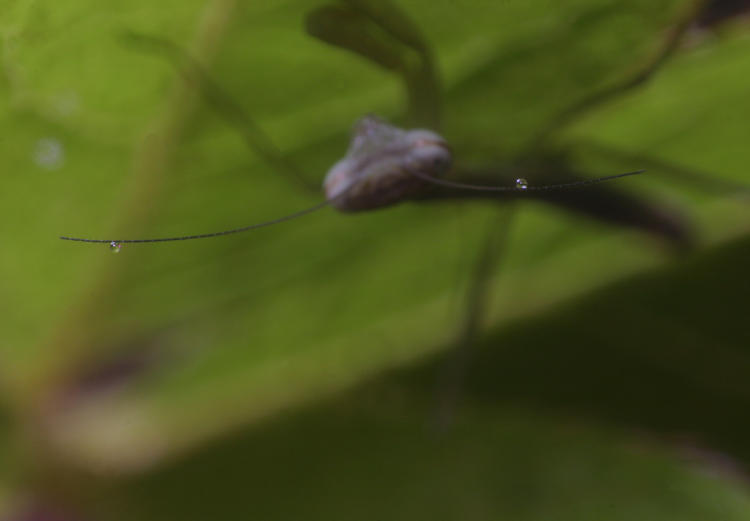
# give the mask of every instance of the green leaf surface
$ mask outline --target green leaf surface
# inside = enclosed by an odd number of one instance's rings
[[[447,433],[436,430],[428,422],[432,396],[418,394],[387,379],[364,387],[343,399],[331,400],[237,436],[141,479],[132,479],[121,490],[120,504],[127,505],[117,515],[101,519],[195,519],[255,516],[267,519],[313,519],[474,520],[507,519],[526,520],[701,521],[706,519],[743,520],[750,510],[750,502],[743,488],[709,468],[689,463],[678,453],[645,436],[617,434],[611,430],[562,418],[552,420],[502,407],[465,404],[460,418]]]
[[[106,392],[81,393],[54,413],[48,441],[75,465],[112,473],[145,469],[249,423],[336,392],[442,349],[460,328],[462,289],[486,230],[497,218],[496,209],[486,205],[404,206],[354,217],[327,211],[300,221],[230,238],[165,245],[127,246],[116,256],[104,248],[56,241],[56,235],[149,237],[220,230],[279,216],[320,201],[321,196],[302,193],[247,150],[238,135],[201,103],[193,85],[185,84],[164,59],[123,45],[121,31],[133,30],[170,38],[196,55],[312,180],[319,180],[345,150],[351,122],[368,111],[395,117],[404,112],[399,80],[348,54],[324,45],[302,32],[304,14],[320,2],[212,2],[145,3],[13,2],[12,15],[1,22],[3,78],[0,84],[0,125],[11,138],[0,140],[3,169],[0,215],[7,226],[1,255],[2,332],[0,376],[6,396],[20,408],[64,397],[86,373],[134,353],[148,360],[147,371]],[[489,162],[505,160],[562,108],[636,67],[658,44],[682,2],[616,1],[439,3],[411,0],[402,3],[433,45],[446,84],[445,133],[461,157]],[[697,165],[733,179],[746,179],[746,122],[750,114],[743,77],[750,40],[740,34],[681,54],[651,84],[583,121],[567,138],[595,139]],[[668,261],[668,254],[642,237],[533,203],[519,209],[489,315],[495,326],[533,314],[612,281]],[[643,179],[623,180],[623,188],[681,208],[696,220],[706,248],[748,231],[748,207],[741,201],[687,189],[654,173]],[[621,171],[621,162],[582,154],[580,166],[601,174]],[[50,162],[57,143],[64,156]]]

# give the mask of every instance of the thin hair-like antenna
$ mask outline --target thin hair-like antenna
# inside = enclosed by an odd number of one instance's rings
[[[347,194],[348,189],[335,197],[294,213],[270,220],[241,227],[217,232],[180,236],[143,239],[99,239],[64,236],[59,236],[61,240],[90,243],[108,243],[119,250],[120,244],[173,242],[216,237],[240,233],[277,224],[298,218],[322,209],[330,205],[336,200]],[[517,179],[515,187],[475,185],[455,182],[435,178],[417,171],[409,170],[410,174],[422,180],[445,187],[480,191],[503,192],[548,191],[558,191],[595,184],[624,177],[642,174],[646,170],[641,170],[569,183],[536,186],[528,185],[527,181],[521,178]]]
[[[499,186],[477,185],[449,181],[433,177],[417,171],[409,170],[408,172],[418,178],[433,184],[450,188],[454,188],[478,191],[503,192],[562,191],[569,189],[596,184],[624,177],[642,174],[646,170],[640,170],[596,178],[583,180],[567,183],[535,186],[528,184],[527,180],[523,178],[517,178],[515,186]]]
[[[159,238],[141,239],[96,239],[62,236],[58,237],[62,240],[91,243],[109,243],[114,246],[122,244],[133,243],[146,243],[169,242],[209,238],[239,233],[273,225],[298,218],[324,208],[331,204],[336,198],[332,198],[316,205],[282,217],[233,229],[223,231],[192,235]]]

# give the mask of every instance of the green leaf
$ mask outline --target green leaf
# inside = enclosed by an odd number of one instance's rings
[[[299,404],[339,392],[391,368],[413,363],[443,348],[461,327],[460,291],[487,226],[497,217],[493,207],[455,204],[436,207],[409,205],[348,217],[328,211],[300,221],[231,238],[152,246],[127,246],[115,257],[105,249],[57,241],[56,235],[149,237],[219,230],[284,215],[318,201],[323,196],[303,194],[246,149],[236,132],[203,105],[193,85],[185,84],[166,60],[125,47],[119,37],[126,29],[167,37],[193,52],[312,180],[318,180],[345,151],[350,123],[368,111],[396,117],[405,111],[399,81],[352,55],[325,46],[302,32],[303,16],[318,2],[211,2],[144,3],[14,2],[11,16],[2,22],[3,66],[1,127],[10,138],[0,141],[3,170],[0,216],[8,225],[3,238],[0,290],[4,296],[0,373],[12,402],[52,418],[48,442],[78,466],[115,472],[146,469],[233,430]],[[565,106],[626,73],[648,56],[679,11],[680,2],[616,1],[442,3],[412,0],[402,4],[432,44],[446,82],[446,132],[458,156],[495,163],[514,155],[543,123]],[[744,124],[750,114],[740,73],[746,60],[749,40],[739,37],[682,53],[654,83],[592,116],[564,137],[594,137],[642,151],[670,154],[740,180],[745,157]],[[636,234],[592,223],[535,203],[522,205],[495,289],[491,320],[496,326],[535,313],[617,279],[666,262],[669,257]],[[658,172],[622,188],[668,200],[695,217],[708,247],[748,231],[747,205],[660,182]],[[88,376],[131,356],[142,356],[147,369],[104,390],[79,391]],[[603,174],[620,171],[618,161],[582,155],[580,165]],[[56,142],[64,156],[51,164],[45,158]],[[50,415],[45,404],[71,399]],[[696,99],[692,88],[708,90]]]
[[[491,405],[465,404],[460,418],[447,433],[434,430],[427,421],[432,400],[386,379],[339,399],[330,401],[234,437],[144,478],[129,480],[115,504],[131,505],[118,511],[101,505],[110,515],[100,519],[176,519],[235,518],[249,515],[277,519],[448,520],[513,519],[521,521],[610,519],[616,521],[724,519],[728,521],[746,519],[750,502],[743,488],[722,475],[712,475],[709,468],[688,464],[676,453],[643,436],[624,437],[609,430],[566,419],[556,421]]]

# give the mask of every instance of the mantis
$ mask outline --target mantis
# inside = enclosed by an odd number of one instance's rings
[[[306,30],[310,35],[328,44],[355,54],[400,77],[406,94],[409,130],[403,130],[373,116],[366,117],[356,124],[349,150],[344,158],[332,167],[324,181],[325,201],[308,208],[271,220],[218,232],[149,239],[96,239],[62,236],[63,240],[94,243],[108,243],[113,251],[119,252],[122,244],[166,242],[216,237],[244,232],[298,218],[330,206],[345,212],[372,210],[406,201],[421,202],[469,199],[488,199],[501,202],[511,199],[534,197],[606,221],[639,229],[663,238],[681,248],[691,243],[689,227],[679,215],[622,193],[599,189],[578,193],[574,189],[641,173],[641,170],[580,181],[564,155],[550,146],[551,139],[578,117],[648,81],[677,49],[685,34],[706,9],[707,0],[695,0],[668,33],[656,53],[641,67],[621,81],[595,92],[561,111],[539,130],[536,137],[508,168],[491,165],[479,168],[453,164],[453,150],[440,134],[442,87],[433,53],[414,22],[391,1],[343,0],[314,10],[307,15]],[[251,149],[292,180],[308,187],[308,183],[245,111],[184,50],[161,38],[128,33],[128,41],[164,54],[189,79],[195,81],[209,105],[239,131]],[[628,155],[595,143],[591,146],[602,154],[636,161],[642,166],[652,166],[711,188],[744,189],[721,181],[706,182],[704,174],[639,155]],[[550,173],[556,171],[571,178],[567,183],[550,183]],[[498,186],[497,179],[508,179],[508,185]]]
[[[306,32],[326,43],[364,59],[401,79],[406,99],[407,112],[405,130],[374,116],[365,116],[355,126],[349,150],[342,159],[334,163],[323,181],[325,200],[306,209],[268,221],[223,231],[174,237],[135,239],[90,239],[64,236],[65,240],[108,244],[113,251],[119,251],[122,244],[180,241],[225,236],[285,222],[331,206],[343,212],[371,211],[406,202],[427,204],[459,200],[485,201],[504,204],[512,200],[537,198],[611,223],[633,227],[664,239],[679,247],[690,243],[690,231],[685,223],[672,213],[633,196],[599,186],[603,182],[641,173],[637,171],[586,180],[548,145],[551,137],[579,114],[588,111],[638,84],[634,81],[586,99],[555,117],[512,164],[471,166],[462,163],[460,149],[453,147],[442,135],[442,86],[432,51],[415,24],[390,1],[351,0],[316,9],[307,16]],[[166,57],[188,80],[192,81],[209,106],[239,132],[251,150],[292,181],[303,186],[309,186],[295,165],[291,164],[241,106],[198,63],[177,46],[163,39],[130,34],[127,41]],[[510,222],[500,222],[488,232],[485,246],[480,252],[466,295],[467,305],[452,363],[447,367],[441,387],[440,425],[448,424],[471,357],[470,348],[478,332],[487,297],[487,280],[501,255]],[[657,67],[649,63],[641,77],[648,77]],[[563,175],[569,182],[554,184]]]
[[[323,181],[325,200],[308,208],[270,220],[222,231],[162,238],[124,239],[93,239],[63,236],[64,240],[105,244],[118,253],[123,244],[167,242],[219,237],[254,230],[299,218],[330,206],[342,212],[372,211],[407,202],[427,204],[461,200],[484,201],[503,204],[518,199],[539,199],[604,221],[644,231],[680,248],[690,245],[690,227],[676,214],[631,195],[603,188],[602,183],[642,173],[642,169],[604,177],[584,178],[548,144],[553,136],[581,113],[587,112],[647,80],[674,49],[687,23],[682,23],[669,35],[663,49],[632,78],[590,96],[564,110],[539,131],[532,143],[509,165],[468,166],[462,163],[460,155],[441,134],[443,90],[432,51],[414,22],[391,1],[349,0],[312,10],[305,21],[308,34],[332,46],[355,55],[401,78],[407,109],[405,130],[374,116],[365,116],[355,124],[349,148],[343,158],[333,164]],[[163,38],[127,33],[126,42],[165,57],[197,89],[207,104],[241,135],[248,147],[288,180],[305,189],[317,190],[275,145],[243,107],[202,68],[201,64],[179,47]],[[489,230],[466,292],[467,305],[453,359],[447,366],[440,387],[439,425],[449,423],[471,356],[471,346],[477,336],[488,295],[486,282],[500,258],[511,221],[507,220]],[[558,183],[561,175],[569,178],[568,182]]]
[[[492,198],[536,196],[590,213],[599,213],[597,217],[638,227],[679,242],[686,240],[686,232],[680,223],[632,198],[609,192],[600,192],[588,198],[560,196],[562,192],[642,173],[640,170],[591,179],[574,179],[565,183],[547,184],[544,176],[535,172],[542,182],[529,182],[530,175],[519,175],[509,185],[497,186],[497,174],[490,169],[467,169],[453,163],[453,149],[439,133],[441,88],[433,56],[415,24],[392,3],[353,0],[316,9],[307,18],[308,33],[327,43],[353,52],[402,77],[409,109],[409,119],[417,128],[404,130],[373,116],[366,116],[356,123],[348,153],[331,168],[324,180],[325,201],[308,208],[271,220],[222,231],[171,237],[136,239],[94,239],[61,235],[62,240],[93,243],[107,243],[113,251],[119,252],[123,244],[169,242],[224,236],[273,225],[307,215],[328,206],[346,212],[374,210],[406,201],[423,201],[470,198]],[[250,147],[280,170],[299,181],[300,175],[231,96],[224,92],[193,59],[175,45],[159,38],[129,34],[129,40],[166,54],[186,76],[196,80],[207,101],[242,133]],[[601,204],[590,204],[599,197],[610,208],[602,212]],[[555,168],[565,171],[566,167],[558,164]],[[458,179],[443,179],[447,174]]]

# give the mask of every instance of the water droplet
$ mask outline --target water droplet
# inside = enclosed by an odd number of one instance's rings
[[[119,253],[121,249],[121,243],[113,241],[109,243],[109,246],[110,250],[114,253]]]
[[[515,182],[515,185],[516,189],[521,190],[527,190],[529,185],[528,186],[528,181],[524,178],[517,178]]]
[[[33,154],[33,160],[37,165],[47,169],[52,170],[59,168],[62,164],[64,160],[64,148],[60,141],[54,138],[42,138],[36,142]]]

